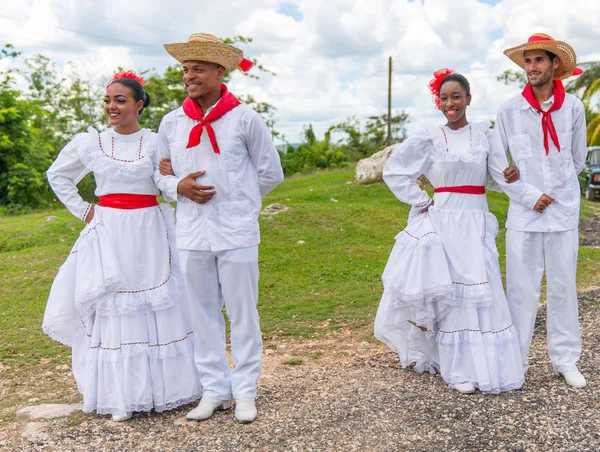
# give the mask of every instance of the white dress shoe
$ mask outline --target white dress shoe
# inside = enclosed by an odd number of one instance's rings
[[[237,421],[243,424],[251,423],[256,419],[257,415],[257,411],[254,398],[242,398],[236,399],[235,410],[235,417]]]
[[[475,392],[475,388],[473,384],[470,382],[462,382],[464,383],[460,383],[454,384],[454,389],[463,394],[470,394]]]
[[[563,376],[567,384],[575,388],[584,388],[586,385],[586,380],[584,376],[577,370],[567,372],[563,372],[559,374]]]
[[[204,396],[199,403],[198,406],[188,413],[185,417],[189,420],[194,420],[199,421],[208,419],[211,417],[215,410],[226,410],[230,408],[231,404],[230,400],[219,400],[209,396]]]
[[[127,412],[124,414],[113,414],[112,417],[112,421],[117,422],[123,422],[128,420],[132,418],[132,412]]]

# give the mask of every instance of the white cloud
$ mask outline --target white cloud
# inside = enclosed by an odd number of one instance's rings
[[[519,92],[518,87],[500,84],[495,78],[506,69],[518,68],[501,53],[504,49],[525,41],[533,32],[542,31],[572,44],[581,60],[600,60],[597,44],[600,40],[600,3],[586,0],[529,0],[502,0],[493,5],[474,0],[329,0],[234,0],[227,2],[201,2],[190,0],[132,0],[125,2],[110,0],[29,0],[24,7],[21,0],[4,0],[0,18],[0,37],[31,56],[38,52],[50,57],[62,67],[67,60],[76,61],[92,73],[109,75],[117,65],[138,70],[153,68],[160,72],[175,61],[163,50],[162,43],[184,42],[191,33],[203,31],[226,37],[240,35],[253,37],[253,43],[242,46],[248,57],[256,57],[266,67],[276,72],[278,76],[264,75],[258,80],[235,74],[230,84],[231,91],[249,93],[276,106],[276,126],[291,142],[299,139],[304,125],[312,123],[318,133],[352,115],[360,117],[385,113],[387,108],[387,59],[392,56],[394,64],[393,87],[393,109],[406,109],[411,117],[410,130],[438,123],[444,119],[433,107],[427,87],[432,72],[442,67],[452,67],[465,74],[472,84],[473,102],[468,114],[471,120],[492,119],[501,101]],[[295,14],[285,14],[293,4]]]

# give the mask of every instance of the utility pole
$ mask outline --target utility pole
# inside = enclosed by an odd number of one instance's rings
[[[392,115],[391,111],[392,99],[392,58],[390,55],[389,59],[388,70],[388,107],[387,130],[387,144],[389,147],[392,143],[391,125]]]

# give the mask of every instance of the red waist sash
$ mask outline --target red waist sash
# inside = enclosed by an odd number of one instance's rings
[[[439,187],[434,189],[434,193],[446,192],[457,193],[470,194],[474,194],[478,195],[485,194],[485,186],[479,186],[467,185],[465,186],[461,186]]]
[[[105,207],[121,209],[135,209],[159,206],[155,195],[127,194],[111,194],[107,195],[99,196],[99,204],[101,207]]]

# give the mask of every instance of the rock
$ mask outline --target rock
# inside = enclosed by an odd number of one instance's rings
[[[32,442],[46,441],[48,439],[48,435],[43,430],[44,424],[38,423],[33,422],[26,425],[24,430],[22,434],[23,437]]]
[[[28,403],[36,403],[40,401],[40,399],[38,398],[30,398],[32,399],[28,399]]]
[[[53,221],[58,219],[58,217],[53,215],[49,216],[48,216],[43,219],[43,221],[48,222]]]
[[[266,349],[268,350],[265,350],[265,355],[273,355],[274,353],[274,351],[270,349]]]
[[[196,423],[194,421],[190,421],[184,416],[185,417],[180,417],[176,419],[175,418],[174,425],[176,426],[191,425]]]
[[[16,412],[16,416],[28,416],[34,419],[49,419],[67,416],[73,412],[82,409],[82,404],[43,404],[41,405],[24,407]]]
[[[284,211],[289,210],[289,207],[282,204],[274,203],[275,204],[271,204],[263,209],[260,213],[262,215],[274,215],[280,212]]]
[[[388,160],[392,153],[399,144],[394,144],[374,154],[370,157],[359,161],[356,168],[356,172],[354,180],[356,184],[368,184],[382,181],[382,174],[384,165]]]

